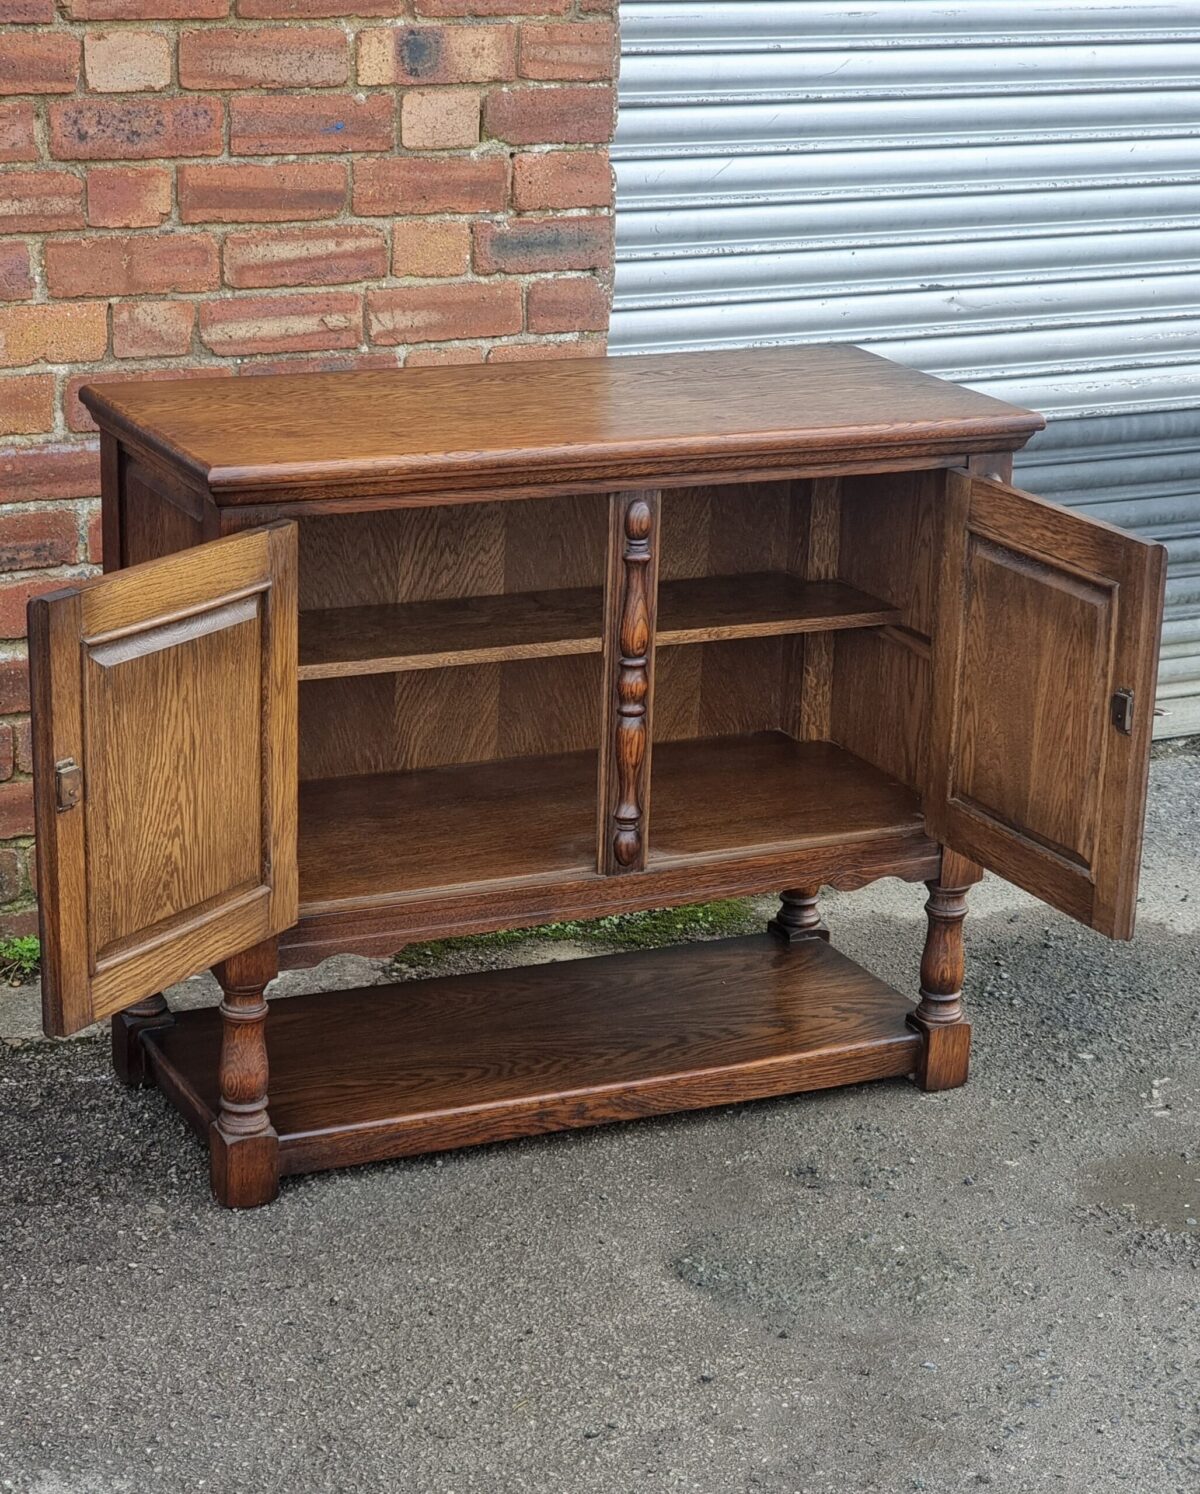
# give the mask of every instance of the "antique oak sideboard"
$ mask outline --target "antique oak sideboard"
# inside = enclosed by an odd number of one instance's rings
[[[82,393],[101,430],[105,575],[33,601],[29,610],[46,1031],[63,1035],[111,1017],[115,1069],[127,1083],[155,1083],[209,1143],[215,1196],[231,1207],[266,1203],[286,1174],[893,1075],[936,1090],[965,1082],[970,1034],[960,1001],[965,893],[986,867],[1114,939],[1133,931],[1164,572],[1162,549],[1013,489],[1010,454],[1043,424],[1039,416],[841,346],[98,387]],[[279,966],[311,965],[336,952],[391,954],[410,941],[783,889],[778,913],[760,936],[502,971],[265,1001]],[[885,875],[929,884],[928,934],[915,1004],[836,952],[817,909],[819,887],[855,888]],[[210,966],[224,991],[220,1007],[171,1013],[160,991]]]

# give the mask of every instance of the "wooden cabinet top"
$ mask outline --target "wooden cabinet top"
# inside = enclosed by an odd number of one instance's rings
[[[627,486],[652,479],[705,481],[792,474],[804,470],[945,464],[971,453],[1017,449],[1045,423],[1040,416],[849,346],[833,345],[361,372],[112,384],[85,388],[81,397],[101,428],[142,453],[166,462],[190,485],[209,491],[219,504],[272,503],[367,492],[464,498],[589,486]]]

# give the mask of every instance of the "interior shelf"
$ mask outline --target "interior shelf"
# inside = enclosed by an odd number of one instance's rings
[[[299,846],[302,913],[356,901],[370,902],[444,889],[447,895],[488,882],[587,875],[595,873],[597,765],[595,752],[584,752],[397,773],[310,781],[301,784]],[[853,755],[828,742],[797,742],[782,733],[769,733],[663,743],[653,749],[650,842],[652,866],[727,854],[790,851],[911,830],[923,825],[919,799],[913,792]]]
[[[595,587],[305,611],[300,616],[299,678],[312,679],[602,652],[603,594]],[[781,571],[662,581],[659,588],[658,646],[872,626],[898,622],[900,611],[839,581],[809,582]]]

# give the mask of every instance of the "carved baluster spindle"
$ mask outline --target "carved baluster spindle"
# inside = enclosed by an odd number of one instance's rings
[[[949,1089],[966,1082],[969,1058],[970,1026],[963,1019],[962,990],[965,966],[963,924],[966,915],[968,889],[983,875],[977,866],[952,852],[944,850],[940,877],[926,884],[929,892],[926,908],[928,925],[920,972],[921,979],[919,1005],[909,1021],[925,1038],[925,1050],[917,1074],[917,1082],[926,1090]]]
[[[268,1005],[264,996],[265,987],[278,972],[275,941],[269,940],[213,968],[224,995],[220,1008],[222,1035],[218,1074],[221,1105],[210,1135],[213,1192],[226,1207],[247,1208],[269,1202],[278,1192],[278,1138],[268,1115],[266,1023]]]
[[[619,630],[620,655],[616,683],[615,757],[617,778],[617,802],[613,814],[612,853],[617,864],[624,869],[636,866],[642,858],[644,825],[643,775],[648,743],[648,699],[650,686],[651,606],[654,512],[648,500],[639,497],[628,502],[623,520],[623,586]]]
[[[829,931],[821,917],[818,905],[820,887],[814,885],[802,888],[784,890],[780,895],[781,905],[774,918],[768,922],[768,931],[789,943],[811,938],[830,939]]]

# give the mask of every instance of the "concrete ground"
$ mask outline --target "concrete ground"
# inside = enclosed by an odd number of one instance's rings
[[[994,1490],[1161,1494],[1200,1488],[1200,756],[1180,754],[1155,761],[1138,939],[1115,947],[991,879],[972,896],[968,997],[975,1024],[974,1076],[966,1089],[933,1097],[893,1082],[290,1181],[272,1208],[234,1215],[210,1204],[203,1152],[159,1095],[116,1086],[101,1041],[23,1042],[30,1006],[17,995],[5,1007],[9,1038],[1,1060],[0,1260],[4,1321],[0,1360],[0,1489],[47,1494],[243,1494],[519,1494],[743,1494]],[[825,904],[837,944],[894,984],[913,989],[922,936],[921,889],[887,883]]]

